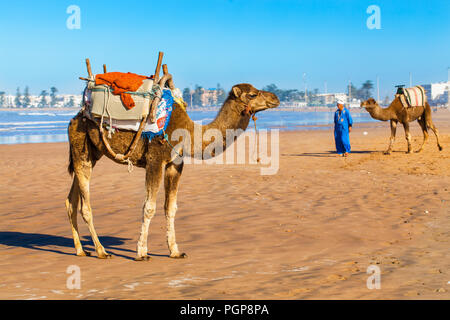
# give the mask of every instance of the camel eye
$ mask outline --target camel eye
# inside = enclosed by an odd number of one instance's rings
[[[257,96],[257,94],[252,93],[247,95],[252,99],[256,98]]]

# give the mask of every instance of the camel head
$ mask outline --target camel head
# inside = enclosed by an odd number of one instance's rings
[[[280,102],[277,96],[271,92],[259,90],[254,87],[250,84],[243,83],[233,86],[229,94],[228,99],[231,99],[235,101],[238,108],[238,111],[242,114],[253,114],[267,109],[274,108],[278,106]]]
[[[378,104],[374,98],[369,98],[368,100],[361,102],[360,107],[363,108],[364,108],[369,111],[370,110],[379,106]]]

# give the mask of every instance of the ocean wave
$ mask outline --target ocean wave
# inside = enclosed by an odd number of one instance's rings
[[[67,134],[53,134],[51,135],[27,135],[7,136],[3,136],[5,137],[0,136],[0,144],[12,144],[33,143],[39,143],[60,142],[64,142],[68,141],[68,137]]]
[[[14,127],[0,128],[0,131],[6,132],[9,131],[27,131],[37,129],[65,129],[68,127],[66,126],[37,126],[33,127],[25,126]]]
[[[56,112],[55,113],[51,112],[19,112],[18,114],[22,116],[73,116],[77,114],[77,112],[66,112],[62,113]]]
[[[69,124],[69,121],[65,120],[63,121],[39,121],[21,122],[0,122],[0,125],[5,126],[26,126],[30,125],[47,124],[51,124],[62,123]]]

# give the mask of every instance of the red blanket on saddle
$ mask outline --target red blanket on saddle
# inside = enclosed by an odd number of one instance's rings
[[[144,79],[152,79],[150,77],[139,75],[132,73],[110,72],[111,73],[98,74],[96,75],[95,82],[96,85],[101,85],[103,84],[111,87],[113,91],[113,94],[122,96],[120,97],[124,105],[128,110],[134,107],[135,105],[134,101],[130,94],[125,93],[131,91],[136,91],[142,84]]]

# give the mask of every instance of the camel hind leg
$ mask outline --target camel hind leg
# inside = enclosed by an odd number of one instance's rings
[[[427,101],[425,111],[425,118],[426,126],[431,129],[436,137],[437,143],[437,144],[439,151],[442,151],[443,149],[442,145],[440,143],[439,134],[438,130],[435,126],[432,120],[431,112],[431,108]]]
[[[90,204],[89,186],[92,170],[96,162],[101,156],[100,154],[95,154],[94,148],[91,144],[88,137],[86,123],[79,113],[70,123],[68,130],[70,148],[69,167],[69,173],[74,173],[74,178],[71,190],[66,201],[66,206],[73,233],[75,247],[78,255],[87,255],[82,248],[78,232],[78,228],[76,216],[78,209],[78,205],[81,204],[81,214],[84,220],[88,225],[95,248],[99,258],[104,258],[111,257],[106,252],[99,240],[93,224],[92,211]]]
[[[420,147],[416,152],[416,153],[420,153],[422,151],[425,144],[428,139],[429,135],[428,136],[428,131],[425,119],[426,118],[422,117],[419,120],[418,118],[418,122],[422,130],[423,134],[423,141]]]
[[[71,226],[73,238],[77,256],[90,256],[90,253],[84,250],[83,250],[79,235],[78,229],[77,216],[78,210],[78,206],[80,199],[79,187],[77,178],[74,176],[71,189],[68,196],[66,200],[66,209],[68,214],[69,220]]]
[[[94,226],[93,220],[92,209],[90,203],[90,196],[89,187],[92,170],[94,165],[93,161],[82,161],[81,163],[75,164],[74,168],[76,177],[78,180],[79,189],[80,193],[81,211],[82,218],[88,226],[92,239],[94,243],[98,258],[104,259],[112,257],[106,252],[104,248],[100,242]]]

